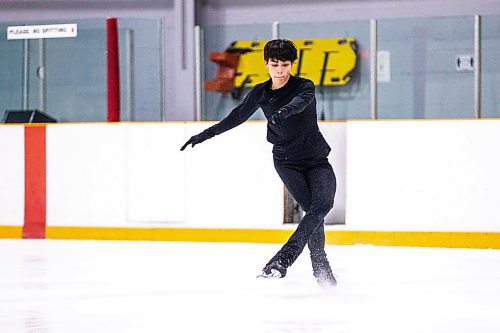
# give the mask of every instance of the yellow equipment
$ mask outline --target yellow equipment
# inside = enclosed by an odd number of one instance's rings
[[[349,81],[354,72],[357,61],[357,46],[355,38],[347,38],[311,39],[302,39],[292,40],[298,51],[298,58],[291,71],[292,75],[298,76],[310,79],[318,86],[346,85]],[[238,98],[243,87],[251,87],[269,79],[267,68],[264,66],[263,49],[267,41],[236,41],[224,52],[212,52],[210,58],[219,64],[218,78],[213,81],[206,82],[204,87],[208,90],[233,93],[233,97]],[[230,62],[221,59],[234,59]],[[220,75],[223,71],[227,75]],[[230,77],[226,73],[231,73]]]

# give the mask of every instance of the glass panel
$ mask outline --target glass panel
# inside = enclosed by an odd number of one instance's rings
[[[204,81],[210,81],[215,79],[218,67],[216,64],[209,59],[210,52],[223,52],[234,41],[263,40],[268,40],[272,38],[272,25],[248,25],[226,26],[214,26],[206,28],[204,32],[204,49],[205,53],[203,58],[204,64]],[[208,120],[219,120],[225,117],[234,107],[238,105],[250,89],[248,88],[242,91],[240,99],[234,99],[230,93],[223,93],[204,90],[203,119]],[[261,111],[257,111],[250,119],[266,119]]]
[[[96,19],[94,20],[70,20],[64,23],[76,23],[78,27],[78,35],[74,38],[62,38],[39,40],[29,40],[29,81],[28,108],[42,109],[40,92],[42,87],[41,55],[44,55],[45,99],[44,111],[61,122],[80,122],[107,121],[106,52],[106,20]],[[121,101],[121,120],[157,121],[162,119],[161,100],[161,84],[160,27],[159,20],[133,19],[118,19],[119,30]],[[0,62],[10,66],[1,66],[5,74],[0,77],[1,93],[1,108],[22,109],[22,100],[23,41],[6,41],[7,26],[11,25],[50,24],[54,22],[22,22],[2,25],[0,45],[2,52],[0,56]]]
[[[46,97],[45,112],[54,117],[60,122],[81,122],[106,121],[107,116],[106,59],[106,24],[104,20],[92,20],[88,21],[74,21],[78,26],[78,35],[74,38],[45,39],[45,68],[44,73],[45,77]],[[30,62],[37,65],[30,66],[30,86],[34,88],[30,90],[30,105],[39,105],[39,99],[38,82],[40,78],[37,74],[39,46],[39,42],[33,39],[30,51]]]
[[[370,118],[370,72],[369,59],[370,33],[370,26],[369,21],[346,21],[344,22],[297,23],[283,24],[280,25],[280,37],[290,39],[331,38],[353,37],[356,39],[358,47],[358,62],[355,72],[350,81],[345,85],[318,87],[316,92],[318,116],[323,119],[345,119]]]
[[[481,59],[482,63],[481,72],[482,79],[481,90],[481,118],[496,118],[500,117],[500,95],[498,92],[500,89],[500,16],[482,16],[481,39],[481,44],[482,52]]]
[[[390,81],[378,83],[378,102],[377,109],[379,118],[469,118],[474,117],[474,76],[473,71],[458,71],[457,66],[457,56],[474,56],[474,17],[464,17],[429,18],[382,20],[378,22],[378,51],[388,51],[390,55]]]
[[[23,83],[22,79],[23,65],[23,40],[7,40],[7,30],[8,24],[0,24],[0,121],[3,117],[5,110],[17,110],[22,109],[23,104],[22,97],[22,90]]]
[[[162,95],[162,80],[161,35],[161,25],[159,19],[119,19],[118,23],[120,31],[120,59],[121,81],[121,97],[122,101],[121,110],[122,120],[150,121],[157,121],[162,120]],[[132,79],[131,96],[127,96],[127,79]],[[127,57],[131,51],[131,68],[127,67]],[[131,41],[130,47],[128,48],[127,33]]]

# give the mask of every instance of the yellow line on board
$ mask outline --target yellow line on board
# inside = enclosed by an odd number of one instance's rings
[[[366,244],[385,246],[433,247],[455,248],[500,249],[500,233],[496,232],[438,232],[384,231],[326,231],[326,243],[330,245],[343,245]]]
[[[131,240],[166,241],[213,242],[273,243],[285,243],[294,230],[258,229],[236,229],[182,228],[122,228],[80,227],[47,227],[46,237],[52,239],[82,239],[105,240]],[[382,246],[402,246],[458,248],[483,248],[500,249],[500,233],[462,232],[420,232],[382,231],[346,231],[326,230],[326,244],[331,245],[344,245],[367,244]]]
[[[22,238],[23,231],[23,227],[19,226],[0,226],[0,239],[2,238],[17,239]]]
[[[178,241],[201,242],[238,242],[261,243],[284,243],[289,238],[293,230],[231,229],[184,228],[129,228],[85,227],[47,227],[46,232],[46,238],[51,239],[81,239],[104,240],[138,240],[161,241]]]
[[[253,243],[285,243],[294,230],[265,229],[223,229],[201,228],[125,228],[103,227],[54,227],[46,227],[46,239],[96,240],[171,241],[202,242],[230,242]],[[500,249],[500,232],[423,232],[401,231],[350,231],[326,230],[326,245],[347,245],[366,244],[380,246],[435,247],[452,248]],[[0,238],[22,238],[22,226],[0,226]]]

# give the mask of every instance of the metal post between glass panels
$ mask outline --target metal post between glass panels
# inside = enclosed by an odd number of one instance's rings
[[[29,41],[30,40],[26,39],[23,42],[23,66],[22,79],[23,83],[22,98],[22,108],[27,111],[29,104],[28,105],[29,91]]]
[[[126,84],[127,108],[127,113],[130,121],[135,121],[134,98],[134,44],[134,33],[131,29],[127,29],[126,32]]]
[[[194,30],[195,36],[195,98],[195,120],[199,121],[203,119],[202,110],[202,93],[203,89],[202,84],[202,65],[203,43],[203,31],[200,26],[196,25]]]
[[[476,118],[481,118],[481,16],[477,15],[474,18],[474,66],[474,112]]]
[[[373,19],[370,22],[370,102],[370,115],[371,119],[377,119],[377,36],[377,21]]]
[[[165,68],[167,68],[165,63],[166,59],[165,54],[165,44],[166,46],[165,37],[165,28],[164,19],[160,17],[159,24],[159,55],[158,53],[159,59],[159,73],[160,83],[159,81],[160,89],[160,120],[165,122],[166,118],[165,99],[165,88],[166,84],[165,82],[166,78],[165,73]]]
[[[274,21],[272,24],[272,39],[276,39],[280,38],[279,27],[279,23],[278,21]]]
[[[41,38],[43,39],[39,39],[39,66],[37,71],[37,75],[39,80],[39,107],[40,111],[45,111],[46,107],[46,89],[45,81],[46,83],[45,68],[45,39]]]

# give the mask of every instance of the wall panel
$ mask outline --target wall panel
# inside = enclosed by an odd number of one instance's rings
[[[24,126],[0,126],[0,196],[0,225],[22,226],[24,217]]]

